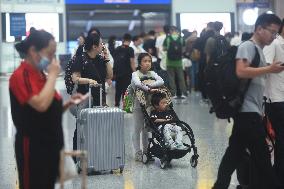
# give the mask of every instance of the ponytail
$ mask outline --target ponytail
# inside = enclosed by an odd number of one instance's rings
[[[33,46],[34,46],[37,51],[39,51],[44,48],[46,48],[49,44],[50,40],[54,40],[54,37],[49,33],[43,30],[37,30],[33,28],[31,28],[30,31],[30,35],[28,36],[23,40],[16,44],[15,43],[15,48],[19,54],[22,59],[26,57],[28,53],[29,48]]]
[[[24,40],[20,42],[19,41],[16,45],[15,43],[15,48],[19,54],[21,59],[24,59],[26,56],[27,55],[28,47],[25,40]]]

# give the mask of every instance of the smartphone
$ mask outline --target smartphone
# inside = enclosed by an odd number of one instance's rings
[[[283,62],[279,64],[282,66],[284,66],[284,62]]]

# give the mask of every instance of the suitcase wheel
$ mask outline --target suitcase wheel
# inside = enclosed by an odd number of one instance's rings
[[[122,164],[122,167],[121,165],[119,169],[121,174],[122,174],[124,170],[124,166]]]

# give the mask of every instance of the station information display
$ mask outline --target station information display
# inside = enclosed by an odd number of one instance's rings
[[[65,0],[65,3],[68,4],[170,4],[171,2],[171,0]]]

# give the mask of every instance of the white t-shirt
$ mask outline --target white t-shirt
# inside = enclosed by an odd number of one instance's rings
[[[147,52],[143,49],[144,48],[140,46],[136,47],[133,42],[131,45],[130,43],[130,47],[132,47],[134,51],[135,59],[135,64],[137,68],[138,66],[138,57],[140,53],[142,53]]]
[[[162,59],[163,55],[163,51],[162,53],[163,49],[163,45],[165,38],[166,40],[166,35],[164,34],[162,35],[157,37],[155,45],[156,48],[160,50],[159,51],[158,58]]]
[[[266,81],[265,96],[273,102],[284,102],[284,72],[279,72],[281,73],[273,74],[269,74],[267,79]],[[283,37],[279,35],[270,45],[265,47],[263,51],[266,59],[267,64],[270,64],[274,62],[278,62],[279,61],[284,63],[284,39]]]
[[[241,37],[239,36],[235,36],[231,39],[230,44],[232,46],[239,46],[241,43]]]

